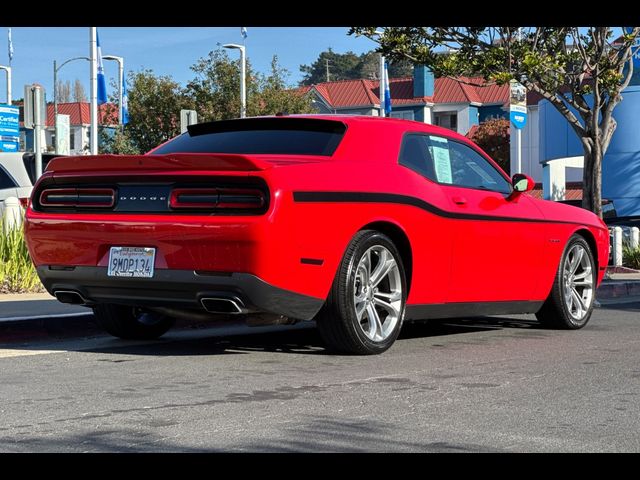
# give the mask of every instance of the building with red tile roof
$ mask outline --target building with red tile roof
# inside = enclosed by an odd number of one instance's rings
[[[460,77],[456,79],[447,77],[435,78],[426,66],[416,66],[412,77],[392,78],[389,82],[393,117],[432,123],[454,130],[462,134],[467,134],[472,127],[480,122],[492,117],[507,117],[509,105],[509,85],[500,86],[475,77]],[[379,115],[380,105],[380,88],[378,80],[358,79],[322,83],[301,88],[300,92],[313,94],[313,103],[320,113],[362,114],[375,116]]]
[[[69,115],[70,134],[69,144],[70,148],[70,154],[75,155],[87,154],[89,150],[90,134],[90,102],[85,102],[58,103],[58,115]],[[108,103],[98,106],[98,125],[116,129],[118,122],[118,106]],[[47,150],[52,150],[55,140],[54,111],[54,105],[50,102],[47,106],[47,113],[44,132],[44,140]],[[20,121],[22,150],[33,150],[33,130],[25,129],[22,121]],[[23,107],[19,103],[21,120]]]

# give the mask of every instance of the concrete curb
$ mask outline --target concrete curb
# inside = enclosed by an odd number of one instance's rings
[[[623,299],[623,297],[636,297],[640,296],[640,280],[628,281],[621,280],[619,281],[607,281],[602,283],[596,292],[596,298],[600,300]]]

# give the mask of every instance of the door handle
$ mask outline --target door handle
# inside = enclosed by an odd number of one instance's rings
[[[455,196],[451,198],[453,202],[458,205],[463,205],[467,203],[467,199],[465,197],[459,196]]]

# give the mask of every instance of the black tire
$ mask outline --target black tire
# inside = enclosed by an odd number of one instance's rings
[[[111,304],[104,304],[93,307],[94,315],[99,325],[111,335],[124,339],[146,340],[158,338],[169,330],[175,322],[174,318],[152,312],[143,311],[135,307],[124,306]]]
[[[580,235],[574,234],[567,243],[559,264],[551,291],[547,299],[540,310],[536,314],[538,321],[544,326],[548,328],[561,329],[569,329],[573,330],[582,328],[588,323],[593,311],[595,300],[595,290],[597,275],[597,267],[590,247],[586,240]],[[570,309],[565,300],[565,293],[568,287],[565,281],[564,272],[566,264],[569,260],[569,254],[575,245],[583,248],[591,268],[591,296],[588,307],[584,316],[577,318],[571,313]]]
[[[352,240],[346,250],[331,288],[327,301],[317,316],[316,321],[320,334],[329,350],[344,353],[366,355],[379,354],[390,348],[397,338],[401,328],[404,315],[407,292],[405,272],[401,257],[393,242],[385,235],[375,230],[365,230],[357,233]],[[362,325],[364,318],[360,322],[356,314],[354,297],[356,286],[356,271],[359,263],[365,253],[372,247],[384,247],[392,256],[398,266],[401,289],[399,313],[394,327],[392,322],[386,325],[392,329],[383,340],[375,341],[366,336]],[[381,289],[385,281],[388,287],[391,280],[387,279],[380,283]],[[388,322],[388,316],[381,320],[381,326]]]

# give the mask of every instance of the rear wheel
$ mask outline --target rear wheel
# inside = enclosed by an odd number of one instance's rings
[[[549,296],[536,316],[540,323],[550,328],[567,329],[580,329],[587,324],[593,311],[595,296],[596,268],[593,254],[586,240],[578,234],[572,236],[566,246],[558,268],[553,286]]]
[[[99,325],[112,335],[124,339],[154,339],[159,337],[165,333],[172,327],[175,322],[174,318],[152,312],[147,312],[136,307],[132,307],[110,304],[104,304],[93,307],[94,315]]]
[[[328,347],[333,350],[346,353],[361,354],[376,354],[384,352],[393,344],[399,333],[403,321],[406,297],[406,285],[405,272],[399,252],[391,240],[385,235],[376,231],[366,230],[358,233],[348,247],[333,283],[327,302],[317,317],[317,324],[321,335]]]

